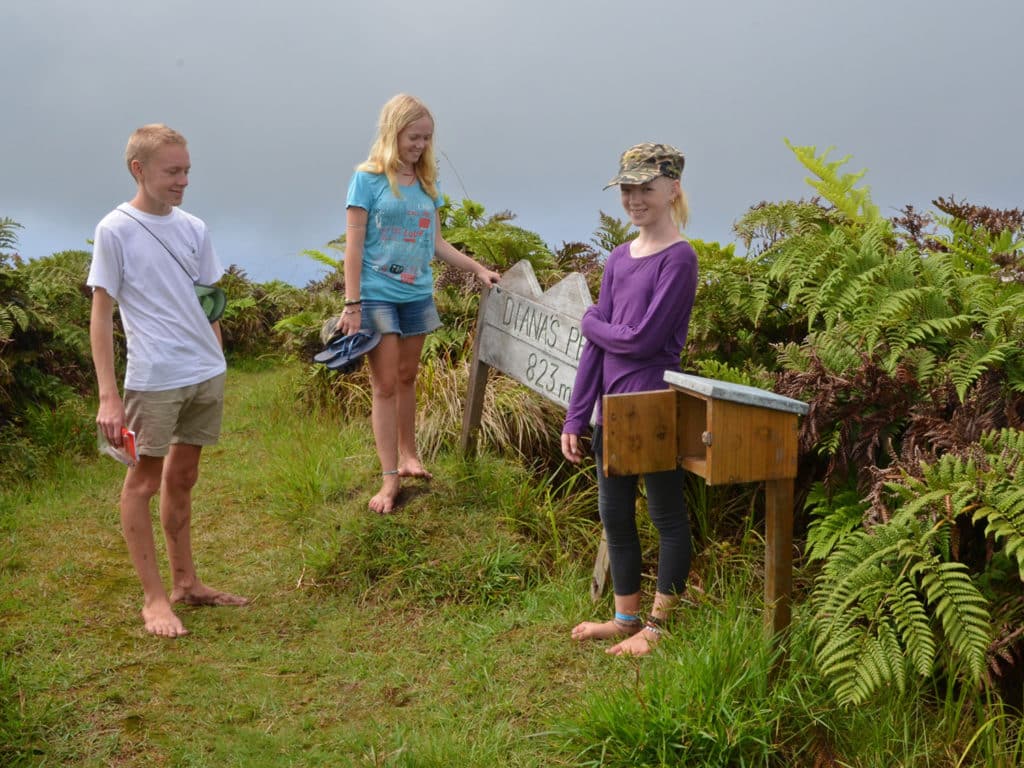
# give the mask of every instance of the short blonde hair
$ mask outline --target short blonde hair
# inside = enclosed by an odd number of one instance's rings
[[[403,93],[392,97],[382,108],[378,122],[378,132],[366,161],[357,166],[356,170],[371,173],[386,173],[393,195],[401,197],[396,176],[401,163],[398,148],[398,138],[400,133],[411,124],[424,117],[429,118],[434,123],[433,117],[426,105],[417,98]],[[432,138],[413,169],[425,191],[432,199],[437,196],[437,169]]]
[[[129,171],[135,179],[131,163],[137,159],[143,165],[161,146],[172,144],[186,147],[187,143],[183,135],[163,124],[156,123],[145,125],[135,130],[130,137],[126,146],[125,155],[126,163]]]

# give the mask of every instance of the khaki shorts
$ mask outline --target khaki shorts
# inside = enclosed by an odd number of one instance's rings
[[[163,457],[167,455],[172,443],[205,446],[216,444],[221,430],[226,373],[197,384],[164,391],[144,391],[126,390],[124,401],[128,429],[135,431],[137,450],[140,455]]]

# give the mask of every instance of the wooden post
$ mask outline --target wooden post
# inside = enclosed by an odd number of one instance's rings
[[[608,544],[606,534],[602,527],[602,533],[595,561],[590,591],[592,600],[596,603],[604,594],[610,575],[610,561],[608,551]]]
[[[477,434],[481,422],[487,381],[489,377],[490,366],[480,358],[480,349],[482,336],[483,320],[487,311],[487,302],[491,294],[490,287],[485,287],[481,296],[476,327],[477,331],[474,339],[472,357],[467,390],[467,403],[464,411],[460,442],[460,448],[465,457],[475,456],[477,444]]]
[[[794,483],[792,479],[765,480],[766,524],[765,572],[765,622],[774,634],[779,634],[789,626],[791,618],[792,562],[792,542]]]

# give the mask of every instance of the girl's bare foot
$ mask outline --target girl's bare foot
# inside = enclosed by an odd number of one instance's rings
[[[646,626],[642,629],[621,642],[607,649],[606,653],[618,656],[643,656],[649,654],[660,638],[657,632]]]
[[[432,473],[426,470],[418,458],[414,457],[403,460],[400,464],[398,475],[401,477],[418,478],[426,480],[432,479]]]
[[[636,629],[636,625],[620,622],[613,619],[603,622],[582,622],[573,628],[571,635],[574,640],[605,639],[610,639],[625,636]]]
[[[144,621],[145,630],[149,633],[159,637],[174,638],[187,635],[188,631],[180,620],[174,613],[169,603],[163,599],[148,605],[144,606],[140,613]]]
[[[384,473],[381,488],[375,496],[371,498],[368,505],[370,510],[378,514],[389,514],[394,510],[400,490],[400,484],[399,473],[393,472]]]

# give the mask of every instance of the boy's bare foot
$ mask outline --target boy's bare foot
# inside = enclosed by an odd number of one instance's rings
[[[203,584],[197,584],[191,588],[185,589],[177,587],[171,592],[171,603],[181,603],[192,606],[243,606],[249,604],[249,599],[244,597],[211,588]]]
[[[384,474],[381,488],[375,496],[371,498],[368,505],[370,510],[378,514],[389,514],[394,510],[400,490],[400,482],[398,474]]]
[[[649,654],[659,639],[655,632],[645,627],[621,642],[613,646],[605,651],[609,654],[620,656],[624,655],[631,656],[641,656]]]
[[[188,631],[173,611],[169,603],[163,600],[144,606],[140,613],[144,621],[145,630],[149,633],[159,637],[174,638],[187,635]]]
[[[582,622],[573,628],[571,635],[574,640],[605,639],[610,639],[627,635],[634,630],[636,625],[628,626],[612,620],[602,622]]]
[[[410,458],[402,461],[400,465],[398,473],[400,477],[417,478],[427,480],[432,479],[432,474],[424,468],[418,458]]]

